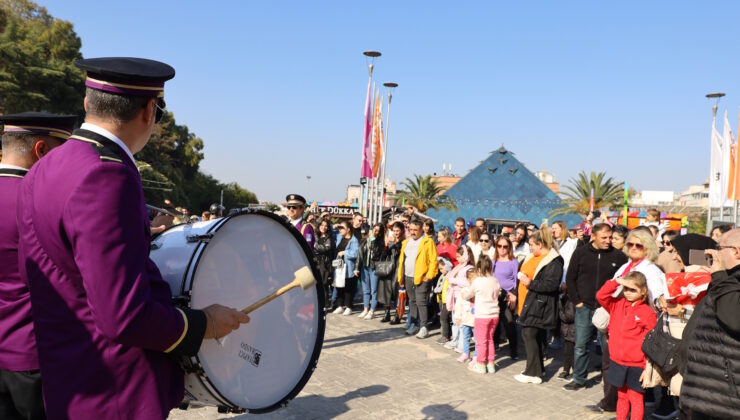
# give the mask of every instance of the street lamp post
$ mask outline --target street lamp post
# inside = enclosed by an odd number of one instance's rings
[[[311,175],[307,175],[306,177],[307,181],[307,200],[310,200],[311,191],[310,189],[310,185]]]
[[[721,98],[725,96],[725,94],[720,92],[710,93],[706,95],[706,98],[711,101],[714,100],[715,102],[712,108],[713,115],[712,124],[712,134],[710,138],[713,143],[714,139],[714,133],[716,125],[716,116],[718,108],[718,104]],[[707,221],[706,230],[707,235],[711,234],[710,230],[712,225],[711,221],[712,217],[711,208],[712,207],[711,200],[711,193],[710,195],[708,205]],[[723,221],[724,207],[724,201],[722,201],[719,210],[720,221]],[[712,181],[711,177],[715,175],[710,173],[710,193],[711,191],[711,185]],[[711,166],[711,160],[710,162],[710,168]]]
[[[379,212],[381,221],[382,219],[382,213],[384,204],[386,180],[386,167],[388,151],[387,144],[388,146],[388,137],[390,122],[390,117],[391,103],[394,90],[398,87],[398,84],[393,82],[386,82],[384,85],[388,92],[388,108],[386,116],[386,123],[384,140],[383,151],[383,157],[381,179],[381,187],[380,212]]]

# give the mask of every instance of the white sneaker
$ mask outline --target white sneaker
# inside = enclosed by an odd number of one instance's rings
[[[344,312],[344,308],[340,306],[339,306],[331,313],[336,314],[342,314],[340,313]]]
[[[457,347],[457,342],[451,340],[444,344],[443,347],[447,349],[453,349]]]
[[[368,311],[368,310],[366,307],[358,316],[359,318],[363,318],[367,315]]]
[[[528,376],[523,374],[519,374],[514,376],[514,379],[522,383],[526,383],[541,384],[543,380],[539,377]]]
[[[371,310],[367,312],[367,314],[362,318],[366,320],[370,320],[372,319],[374,315],[374,311],[372,310]]]
[[[348,307],[344,310],[343,314],[344,316],[348,316],[351,315],[352,311],[350,307]]]
[[[416,338],[420,339],[424,339],[428,337],[429,336],[428,331],[426,327],[421,327],[419,331],[416,335]]]

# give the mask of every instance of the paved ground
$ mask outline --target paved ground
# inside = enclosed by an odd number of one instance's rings
[[[389,419],[446,419],[489,418],[524,419],[608,419],[614,416],[592,414],[584,409],[584,405],[596,403],[601,395],[601,384],[580,391],[570,392],[561,389],[564,382],[554,377],[560,365],[559,361],[548,358],[546,382],[540,385],[517,383],[512,376],[523,370],[525,362],[521,359],[513,363],[508,357],[505,346],[497,358],[499,368],[495,374],[482,375],[470,372],[455,360],[457,354],[435,343],[440,334],[438,329],[426,340],[405,336],[400,326],[392,326],[375,320],[362,320],[353,315],[348,317],[329,314],[324,345],[317,369],[303,391],[284,409],[265,415],[222,415],[212,408],[201,408],[184,411],[176,409],[170,413],[170,418],[183,420],[228,418],[243,419],[261,418],[278,419],[376,418]]]

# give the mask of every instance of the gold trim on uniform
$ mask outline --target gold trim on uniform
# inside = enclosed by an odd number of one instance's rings
[[[131,85],[104,81],[92,78],[88,76],[87,79],[93,82],[105,85],[116,87],[126,88],[140,90],[163,91],[165,87],[149,86]]]
[[[181,335],[178,340],[174,343],[167,349],[163,352],[168,353],[175,349],[182,341],[185,337],[187,333],[188,329],[188,321],[187,317],[184,312],[179,308],[175,308],[181,315],[183,317],[184,323],[183,331]]]

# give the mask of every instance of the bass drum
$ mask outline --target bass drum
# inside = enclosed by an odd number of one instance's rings
[[[323,310],[325,298],[321,284],[304,290],[297,287],[250,314],[250,322],[219,340],[204,340],[197,356],[184,359],[185,381],[185,398],[190,404],[216,406],[223,411],[262,413],[272,411],[284,406],[299,393],[310,377],[317,364],[324,337],[325,317]],[[198,310],[215,303],[241,309],[272,293],[293,280],[295,271],[308,265],[316,278],[320,278],[310,248],[300,233],[286,221],[270,212],[250,210],[220,219],[174,226],[154,238],[150,255],[170,287],[176,302]]]

